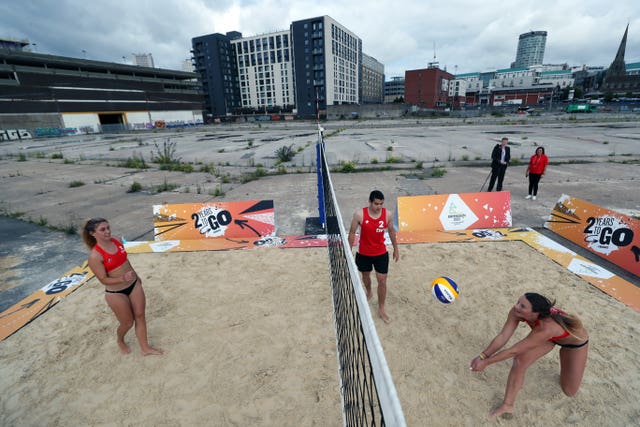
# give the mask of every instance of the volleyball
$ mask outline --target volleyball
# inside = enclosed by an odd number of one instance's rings
[[[459,289],[457,284],[451,279],[447,277],[444,276],[436,278],[431,285],[431,290],[433,295],[435,299],[444,304],[450,304],[458,298],[459,294]]]

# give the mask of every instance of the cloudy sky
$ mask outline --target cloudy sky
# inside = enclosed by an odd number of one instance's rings
[[[364,51],[384,64],[386,77],[403,76],[405,70],[424,68],[434,59],[451,73],[462,73],[507,68],[515,58],[519,34],[533,30],[548,31],[544,62],[580,65],[608,66],[614,58],[625,28],[629,23],[629,32],[625,59],[627,63],[640,62],[640,1],[636,0],[483,0],[449,0],[445,1],[417,0],[380,1],[376,0],[332,0],[316,1],[294,0],[30,0],[3,0],[0,4],[0,37],[29,39],[35,52],[113,62],[131,62],[131,53],[152,53],[156,67],[180,69],[182,61],[190,56],[191,38],[208,34],[238,30],[246,36],[287,29],[292,21],[325,15],[329,15],[361,38]]]

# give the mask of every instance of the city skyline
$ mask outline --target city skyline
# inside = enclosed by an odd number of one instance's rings
[[[0,5],[0,37],[30,40],[34,52],[112,62],[130,62],[131,52],[151,52],[157,67],[180,70],[184,59],[190,57],[192,37],[237,30],[248,36],[288,29],[292,21],[319,16],[328,15],[358,35],[363,40],[363,52],[384,63],[386,80],[403,75],[406,70],[425,68],[429,62],[438,62],[441,68],[455,74],[508,68],[515,59],[519,35],[529,31],[548,31],[544,62],[608,67],[613,60],[625,28],[629,23],[629,33],[625,59],[627,63],[640,62],[640,3],[628,0],[614,2],[569,0],[561,2],[542,0],[534,3],[523,1],[516,5],[487,1],[480,10],[475,1],[453,0],[444,4],[420,1],[399,1],[391,9],[379,1],[344,4],[333,1],[321,3],[268,0],[258,3],[242,1],[208,2],[203,0],[127,2],[120,0],[87,3],[74,0],[65,0],[52,4],[43,0],[34,0],[26,3],[7,2]]]

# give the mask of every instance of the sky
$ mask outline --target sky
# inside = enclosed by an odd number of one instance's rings
[[[544,63],[609,67],[614,58],[627,24],[629,28],[625,59],[626,63],[640,62],[640,1],[636,0],[483,0],[449,0],[445,1],[419,0],[380,1],[376,0],[328,0],[320,1],[290,0],[33,0],[3,0],[0,4],[0,37],[30,40],[32,52],[120,63],[132,63],[131,53],[152,53],[156,67],[180,70],[183,61],[190,57],[191,39],[202,35],[235,31],[250,36],[288,29],[292,21],[328,15],[361,38],[364,52],[384,64],[386,79],[403,75],[406,70],[426,68],[429,62],[438,62],[440,67],[454,74],[489,71],[508,67],[515,59],[519,34],[531,31],[548,31]]]

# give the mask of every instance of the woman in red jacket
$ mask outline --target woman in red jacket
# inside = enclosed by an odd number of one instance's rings
[[[538,147],[535,152],[535,154],[531,156],[529,164],[526,171],[525,176],[529,178],[529,182],[528,195],[524,198],[529,199],[536,200],[537,196],[539,181],[544,174],[548,163],[548,158],[545,154],[545,151],[543,147]]]

